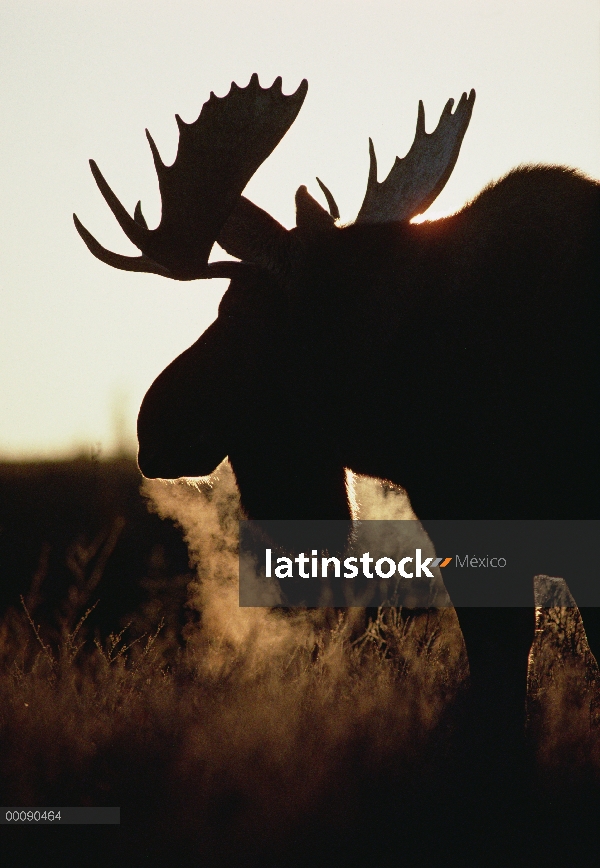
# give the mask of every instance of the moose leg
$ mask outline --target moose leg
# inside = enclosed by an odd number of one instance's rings
[[[470,708],[474,716],[473,725],[481,731],[475,735],[483,743],[510,748],[519,744],[524,738],[528,659],[534,636],[535,620],[533,606],[529,608],[511,607],[459,607],[456,611],[466,647],[470,671]]]
[[[533,576],[528,565],[515,567],[510,573],[499,575],[492,569],[467,571],[451,566],[442,571],[444,584],[454,605],[465,643],[470,669],[469,712],[472,723],[469,727],[473,739],[484,744],[509,747],[524,743],[528,662],[535,631]],[[451,552],[456,544],[456,529],[449,523],[421,520],[422,525],[434,543],[437,552],[441,555]],[[464,527],[459,528],[464,544],[485,545],[485,528],[478,525],[472,531],[473,539],[469,540]],[[532,604],[519,607],[505,605],[512,600],[526,602],[530,599]],[[477,605],[466,605],[472,601]]]

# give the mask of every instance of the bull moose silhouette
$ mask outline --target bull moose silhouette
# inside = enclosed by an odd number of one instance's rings
[[[228,455],[246,513],[252,519],[349,519],[345,468],[403,485],[426,530],[431,519],[599,519],[598,402],[593,386],[598,374],[600,184],[567,167],[522,166],[489,186],[458,213],[433,222],[410,223],[438,196],[451,174],[473,110],[475,91],[445,105],[435,132],[425,133],[424,105],[420,102],[414,144],[380,184],[372,141],[367,192],[355,223],[341,227],[335,198],[319,180],[329,208],[325,210],[302,185],[296,193],[296,226],[288,230],[241,194],[247,183],[293,123],[307,94],[306,80],[290,96],[282,94],[281,79],[262,89],[255,73],[244,89],[234,83],[225,98],[211,95],[194,124],[177,119],[181,138],[174,165],[165,167],[148,132],[163,201],[159,227],[148,229],[139,202],[131,218],[91,160],[95,181],[126,235],[142,252],[137,258],[106,251],[74,217],[79,233],[94,256],[119,269],[150,272],[178,280],[231,278],[214,324],[158,376],[143,400],[138,419],[139,467],[146,477],[206,476]],[[496,732],[522,729],[528,655],[534,632],[533,592],[528,607],[458,606],[457,613],[469,656],[474,704]],[[589,581],[590,562],[564,559],[539,566],[567,579],[577,600],[581,581]],[[600,620],[596,608],[582,609],[592,651],[600,653]],[[215,242],[240,261],[207,262]],[[432,538],[440,554],[452,554],[452,544],[438,534]],[[450,597],[461,590],[444,574]],[[512,578],[531,586],[532,572]]]

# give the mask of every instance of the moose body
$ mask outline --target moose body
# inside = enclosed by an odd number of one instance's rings
[[[205,257],[192,276],[231,276],[216,322],[157,378],[144,399],[138,419],[139,465],[146,477],[206,476],[228,454],[248,517],[259,519],[341,519],[350,517],[344,468],[390,480],[404,487],[421,522],[443,519],[600,519],[598,450],[599,414],[595,388],[598,366],[600,263],[600,185],[569,169],[538,166],[519,168],[489,187],[457,214],[433,222],[409,223],[439,192],[455,163],[475,96],[463,98],[453,116],[447,106],[438,127],[456,122],[446,144],[447,160],[426,188],[400,207],[393,183],[377,184],[373,149],[369,187],[356,225],[336,226],[337,207],[327,188],[330,215],[301,187],[297,194],[297,227],[288,231],[242,196],[231,196],[204,245]],[[528,655],[534,629],[532,596],[530,608],[459,608],[479,710],[497,729],[515,727],[523,712]],[[145,253],[133,262],[106,251],[78,223],[78,228],[92,252],[112,265],[191,279],[184,248],[174,274],[171,248],[160,260],[149,240],[144,247],[98,170],[93,167],[99,186],[128,234]],[[214,239],[242,263],[205,264]],[[584,617],[592,649],[599,652],[600,624],[594,609]],[[419,140],[428,147],[421,107],[415,144],[405,159],[408,170]],[[265,94],[253,77],[248,88],[231,94]],[[566,577],[577,599],[577,562]],[[437,533],[432,539],[441,553],[445,542]],[[135,223],[146,228],[138,205]],[[515,577],[531,586],[532,575]],[[196,124],[214,104],[212,96]]]

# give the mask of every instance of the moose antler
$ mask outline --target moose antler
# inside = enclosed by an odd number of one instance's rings
[[[450,176],[459,154],[462,141],[470,120],[475,100],[475,91],[471,90],[469,96],[463,93],[455,112],[452,114],[453,98],[447,102],[434,133],[427,134],[425,130],[425,116],[423,102],[419,101],[417,125],[414,141],[407,155],[401,159],[397,157],[387,178],[380,184],[377,180],[377,163],[373,143],[369,138],[370,168],[366,193],[356,223],[377,223],[410,219],[426,210],[442,190]]]
[[[162,203],[162,214],[159,226],[153,230],[148,229],[138,201],[133,219],[112,191],[95,163],[90,160],[90,166],[98,187],[126,235],[143,253],[138,257],[121,256],[106,249],[91,235],[74,215],[75,226],[91,252],[98,258],[114,267],[125,270],[151,272],[179,280],[226,276],[230,278],[239,268],[241,263],[224,262],[207,264],[210,251],[222,228],[240,201],[241,193],[254,173],[271,153],[294,121],[304,101],[308,86],[304,79],[294,94],[287,96],[282,93],[280,76],[267,88],[261,88],[255,72],[244,89],[233,83],[229,93],[220,99],[212,93],[195,123],[187,124],[176,114],[180,137],[176,160],[171,166],[164,166],[151,135],[146,131],[158,177]],[[257,207],[245,200],[244,213]]]

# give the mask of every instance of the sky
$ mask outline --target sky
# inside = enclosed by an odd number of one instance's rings
[[[447,99],[475,87],[478,99],[453,175],[427,216],[451,213],[514,166],[528,162],[570,165],[600,179],[600,5],[594,0],[303,0],[299,2],[200,0],[185,2],[1,0],[0,19],[0,460],[111,453],[118,448],[135,449],[135,418],[144,393],[163,368],[198,337],[213,320],[227,281],[173,282],[155,275],[120,272],[94,259],[73,228],[73,211],[104,245],[121,253],[138,253],[122,233],[94,183],[87,161],[92,157],[130,213],[140,198],[151,229],[161,219],[158,187],[144,128],[149,128],[166,163],[173,162],[177,146],[176,112],[191,123],[212,91],[223,97],[233,80],[244,87],[254,71],[264,88],[281,74],[284,92],[292,93],[304,77],[310,82],[307,98],[294,125],[247,186],[246,195],[288,227],[294,225],[294,191],[302,184],[323,201],[315,180],[317,174],[334,193],[344,223],[354,219],[364,196],[368,169],[368,136],[374,138],[381,178],[412,143],[419,99],[424,99],[427,131],[431,132]]]

